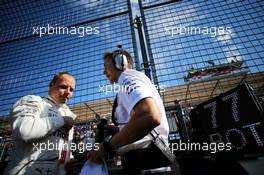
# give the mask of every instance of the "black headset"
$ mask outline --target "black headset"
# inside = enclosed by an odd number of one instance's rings
[[[127,57],[124,53],[124,48],[123,50],[122,45],[119,45],[117,46],[118,48],[119,49],[113,52],[114,54],[113,63],[114,61],[115,68],[116,68],[121,71],[124,71],[128,66],[128,61]]]

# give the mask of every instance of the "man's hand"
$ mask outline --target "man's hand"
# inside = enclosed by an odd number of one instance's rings
[[[66,116],[63,117],[64,121],[64,127],[68,128],[66,129],[71,129],[73,127],[74,123],[74,122],[73,118]]]
[[[99,146],[99,149],[97,150],[92,149],[88,154],[87,157],[87,159],[94,163],[102,164],[103,162],[103,157],[104,157],[106,153],[103,147],[102,142]]]
[[[118,131],[119,133],[119,127],[116,126],[112,124],[107,124],[109,125],[105,125],[104,128],[107,129],[111,136],[112,134],[112,136],[115,135]]]

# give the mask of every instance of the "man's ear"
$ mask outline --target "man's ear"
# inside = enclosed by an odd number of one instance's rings
[[[110,62],[112,63],[110,64],[112,69],[116,69],[114,62]]]

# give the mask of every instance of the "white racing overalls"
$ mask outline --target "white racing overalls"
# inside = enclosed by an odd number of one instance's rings
[[[64,124],[63,116],[67,116],[75,119],[76,115],[65,104],[61,106],[56,105],[50,97],[42,97],[31,95],[29,95],[22,98],[14,104],[11,110],[9,119],[12,127],[12,135],[14,142],[13,152],[11,156],[11,161],[9,162],[4,174],[18,175],[25,174],[40,174],[51,175],[64,174],[64,168],[62,168],[59,159],[61,150],[68,132],[63,126]]]

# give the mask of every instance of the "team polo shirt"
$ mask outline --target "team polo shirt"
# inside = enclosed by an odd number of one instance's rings
[[[129,120],[131,116],[131,112],[136,104],[141,100],[145,98],[149,97],[153,98],[156,102],[160,110],[162,115],[161,120],[161,124],[154,129],[164,138],[164,140],[168,141],[169,128],[164,107],[163,103],[157,90],[155,86],[146,75],[140,72],[131,69],[123,72],[120,76],[118,82],[119,88],[118,97],[117,95],[118,100],[117,102],[118,104],[115,115],[121,131],[123,127],[124,127]],[[119,152],[126,152],[130,150],[144,148],[148,146],[153,138],[148,134],[143,138],[131,144],[123,146],[124,147],[119,148]]]

